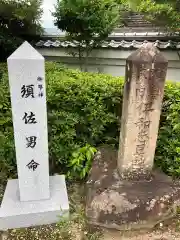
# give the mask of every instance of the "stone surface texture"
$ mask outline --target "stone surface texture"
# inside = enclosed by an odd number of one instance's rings
[[[21,201],[30,201],[47,199],[50,197],[49,186],[49,172],[48,145],[47,122],[46,95],[44,58],[27,42],[24,42],[8,59],[8,69],[11,98],[15,142],[17,167]],[[27,166],[33,161],[38,164],[36,169],[30,168]],[[27,146],[34,137],[36,137],[36,145]],[[40,91],[43,95],[39,96]]]
[[[117,169],[117,151],[111,149],[103,148],[96,154],[87,184],[86,214],[88,219],[91,224],[109,228],[112,228],[120,230],[125,230],[145,228],[151,228],[161,221],[170,218],[176,214],[176,207],[179,203],[180,195],[180,183],[171,181],[171,178],[159,172],[155,171],[149,180],[143,179],[137,181],[135,180],[126,180],[121,178]]]
[[[164,87],[168,63],[168,62],[160,52],[151,44],[145,44],[144,46],[129,56],[126,63],[126,80],[124,90],[122,115],[121,124],[121,130],[119,151],[118,158],[118,169],[122,176],[130,178],[139,178],[142,174],[147,178],[153,167],[155,150],[158,133],[159,122],[164,91]]]
[[[8,229],[20,228],[36,226],[54,223],[56,223],[62,219],[68,217],[69,213],[69,206],[66,186],[65,179],[64,175],[58,176],[50,177],[50,199],[46,200],[35,201],[23,202],[20,201],[20,196],[18,184],[18,180],[9,180],[7,184],[6,190],[4,196],[0,210],[0,231],[4,231]]]

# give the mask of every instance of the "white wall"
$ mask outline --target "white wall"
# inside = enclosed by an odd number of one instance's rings
[[[127,50],[127,51],[119,49],[107,49],[103,48],[105,49],[101,49],[93,50],[93,51],[90,57],[88,65],[88,70],[91,71],[106,73],[110,74],[114,76],[124,76],[125,74],[125,68],[126,58],[134,51],[130,50]],[[39,48],[38,51],[48,60],[58,61],[63,63],[71,67],[75,68],[79,68],[78,59],[78,58],[73,57],[70,55],[68,55],[65,48]],[[180,59],[177,51],[167,50],[162,51],[162,52],[169,62],[168,67],[167,79],[169,80],[176,81],[180,81]]]

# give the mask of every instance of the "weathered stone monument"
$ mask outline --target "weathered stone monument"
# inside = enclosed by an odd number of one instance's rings
[[[166,74],[168,63],[162,54],[155,48],[147,44],[146,46],[128,57],[126,65],[126,82],[124,92],[123,107],[121,123],[121,129],[120,144],[118,160],[118,168],[122,177],[135,178],[135,177],[140,178],[143,174],[145,178],[151,173],[154,163],[154,157],[158,132],[161,108],[164,92],[164,87]]]
[[[162,54],[151,44],[146,44],[127,58],[126,66],[126,76],[125,81],[121,122],[120,146],[118,151],[105,148],[100,149],[95,157],[87,185],[87,199],[86,214],[90,223],[110,228],[122,229],[145,228],[152,227],[161,221],[172,216],[175,212],[175,208],[180,198],[180,187],[179,183],[173,181],[168,177],[159,171],[153,169],[156,144],[162,103],[164,91],[164,87],[168,63]]]
[[[68,217],[69,207],[65,179],[64,175],[60,176],[49,177],[48,141],[47,124],[46,92],[45,75],[45,66],[44,59],[28,42],[24,42],[8,59],[8,68],[12,110],[15,142],[17,167],[18,171],[18,180],[9,180],[5,192],[0,211],[0,230],[5,230],[15,228],[19,228],[54,223],[60,220],[60,217]]]

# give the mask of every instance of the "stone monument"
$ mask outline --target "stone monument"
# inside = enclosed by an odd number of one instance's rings
[[[7,184],[0,210],[0,230],[5,230],[15,228],[29,227],[31,226],[55,223],[59,221],[63,217],[68,217],[69,207],[65,179],[64,175],[49,177],[49,170],[48,147],[47,117],[46,98],[45,67],[45,63],[44,59],[28,42],[24,42],[8,59],[8,69],[11,100],[13,121],[15,144],[18,175],[18,180],[9,180]]]
[[[168,63],[162,54],[151,44],[146,44],[127,58],[126,66],[126,76],[125,81],[121,122],[120,146],[118,152],[114,149],[102,148],[96,154],[87,184],[87,193],[86,214],[91,224],[98,225],[109,228],[114,228],[120,230],[124,230],[153,227],[158,223],[174,216],[176,207],[180,202],[180,186],[179,182],[175,182],[169,177],[157,170],[153,170],[154,163],[154,159],[161,109],[164,91],[164,87]]]
[[[162,54],[155,48],[153,48],[151,44],[147,44],[146,46],[128,57],[126,65],[126,82],[124,92],[123,106],[121,124],[121,129],[120,144],[118,160],[118,168],[122,177],[135,178],[135,177],[139,178],[143,175],[147,178],[151,173],[154,163],[154,157],[158,132],[161,109],[164,92],[164,87],[166,74],[168,63]]]

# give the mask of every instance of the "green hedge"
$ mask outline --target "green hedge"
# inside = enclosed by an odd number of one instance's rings
[[[175,177],[180,177],[180,83],[176,83],[168,82],[165,87],[165,94],[164,98],[162,111],[160,123],[160,127],[157,146],[155,160],[156,160],[156,164],[162,168],[164,172]]]
[[[117,145],[119,133],[118,116],[121,111],[121,101],[123,81],[118,78],[113,78],[110,76],[87,73],[83,73],[79,71],[66,69],[59,64],[47,63],[46,68],[47,93],[48,115],[49,148],[50,160],[50,166],[52,171],[67,171],[67,166],[69,165],[70,157],[73,151],[84,146],[88,143],[93,146],[105,143],[110,144]],[[8,173],[8,175],[12,175],[12,172],[16,172],[15,163],[15,157],[13,137],[13,132],[11,114],[7,71],[3,65],[0,69],[1,74],[0,101],[0,127],[1,165],[4,172]]]
[[[67,69],[56,63],[46,63],[46,70],[48,113],[49,150],[50,158],[50,166],[52,172],[67,172],[71,154],[77,149],[86,145],[87,143],[93,146],[97,146],[103,144],[110,144],[117,147],[119,139],[120,120],[122,100],[123,79],[107,75],[91,73],[83,73],[77,70],[73,70]],[[156,152],[156,162],[165,172],[174,176],[180,176],[180,123],[179,119],[180,113],[180,84],[176,84],[168,83],[166,86],[159,135],[158,144]],[[12,177],[16,174],[15,153],[14,149],[13,132],[10,104],[7,70],[5,65],[0,65],[0,155],[1,177],[5,178]]]

